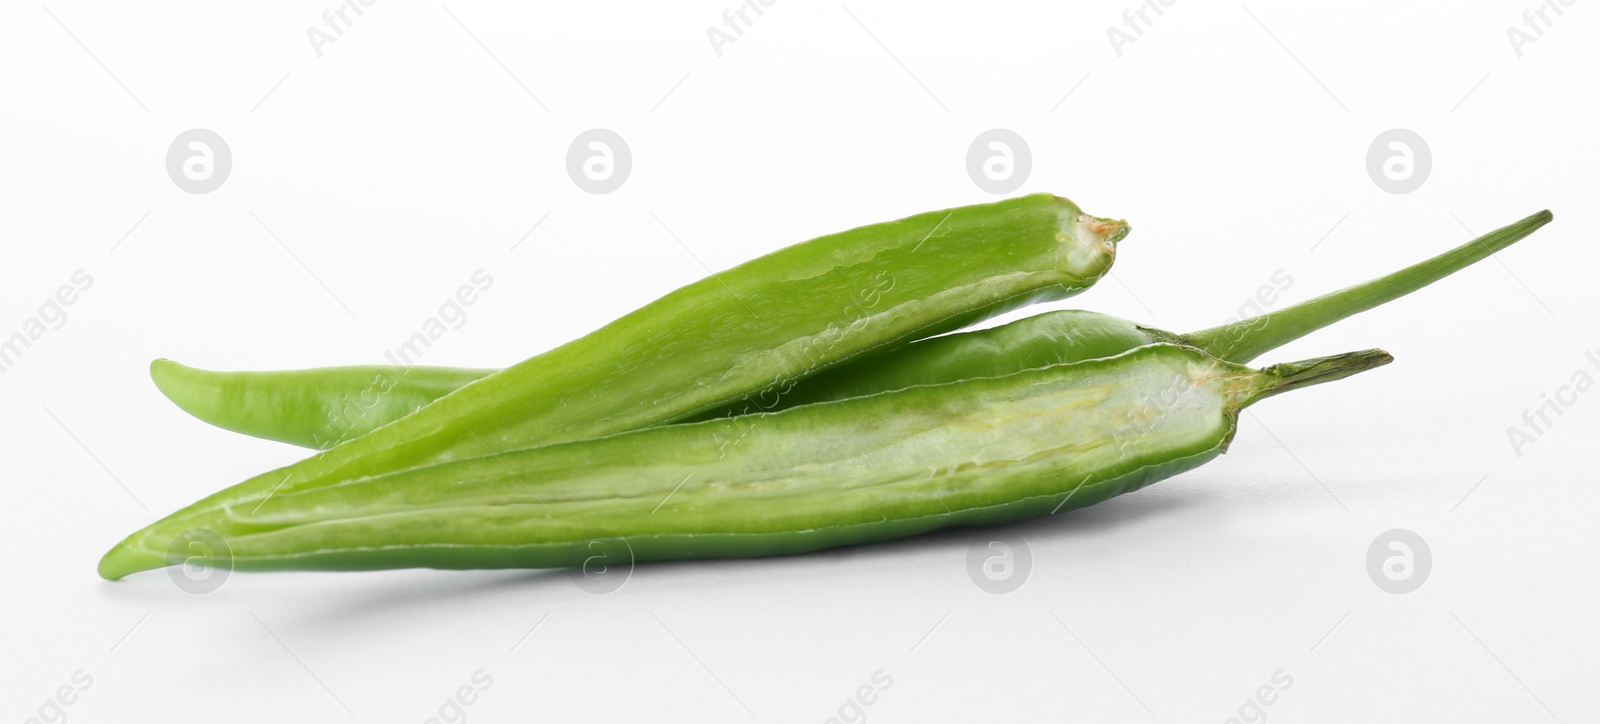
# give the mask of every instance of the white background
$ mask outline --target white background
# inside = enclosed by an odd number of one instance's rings
[[[1506,432],[1579,372],[1600,379],[1584,351],[1600,349],[1594,80],[1599,19],[1577,3],[1517,55],[1506,35],[1531,2],[1172,5],[1118,55],[1106,35],[1130,3],[776,3],[718,57],[705,30],[722,22],[723,2],[415,5],[379,0],[318,57],[305,34],[329,5],[299,2],[240,9],[211,3],[10,5],[0,23],[1,335],[10,336],[79,268],[95,280],[67,315],[0,377],[0,539],[6,554],[0,712],[8,722],[32,718],[79,669],[93,681],[64,711],[72,721],[425,721],[480,669],[494,681],[465,712],[474,721],[825,721],[879,670],[893,681],[864,712],[871,721],[1226,721],[1280,670],[1294,681],[1264,713],[1278,721],[1594,721],[1599,491],[1594,468],[1600,393],[1584,393],[1520,456]],[[302,450],[234,435],[189,419],[156,393],[145,367],[156,356],[223,370],[381,362],[479,268],[496,282],[424,359],[427,364],[504,365],[563,343],[706,273],[819,234],[942,207],[993,200],[966,173],[967,145],[989,128],[1010,128],[1029,142],[1034,167],[1021,192],[1050,191],[1134,224],[1112,278],[1069,302],[1180,332],[1223,322],[1280,268],[1294,280],[1273,308],[1366,279],[1548,207],[1557,220],[1533,238],[1430,289],[1269,354],[1263,364],[1381,345],[1398,361],[1360,378],[1267,401],[1246,416],[1230,454],[1200,470],[1089,509],[1017,527],[1033,557],[1027,581],[1008,596],[980,591],[965,566],[973,531],[786,559],[641,566],[619,592],[594,596],[557,571],[235,575],[212,595],[187,594],[160,571],[109,584],[95,577],[97,557],[124,535],[211,491],[304,456]],[[591,196],[567,177],[565,150],[580,131],[611,128],[631,145],[634,169],[618,192]],[[212,194],[185,194],[166,174],[167,145],[191,127],[220,133],[234,156],[231,176]],[[1391,127],[1417,131],[1432,149],[1432,174],[1414,194],[1387,194],[1367,174],[1367,146]],[[1415,530],[1431,548],[1433,572],[1416,593],[1391,595],[1368,578],[1367,546],[1391,528]]]

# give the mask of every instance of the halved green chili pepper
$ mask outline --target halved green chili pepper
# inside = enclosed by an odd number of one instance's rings
[[[783,249],[679,289],[584,337],[463,386],[411,414],[298,463],[256,477],[215,494],[174,515],[182,517],[254,505],[273,496],[435,462],[493,454],[505,450],[590,438],[677,420],[723,406],[752,391],[804,377],[859,354],[950,330],[1028,303],[1070,296],[1090,286],[1109,270],[1126,223],[1086,215],[1067,199],[1041,194],[994,203],[933,212],[822,237]]]
[[[1343,377],[1390,362],[1390,355],[1376,349],[1256,370],[1217,360],[1192,347],[1157,343],[1112,357],[798,407],[781,412],[674,425],[359,478],[328,486],[284,492],[251,505],[192,508],[133,535],[106,556],[99,571],[108,579],[184,561],[252,570],[319,569],[563,567],[593,557],[595,542],[620,542],[635,560],[767,556],[903,537],[950,526],[1012,522],[1092,504],[1196,467],[1223,452],[1235,431],[1238,410],[1268,395]],[[189,542],[219,538],[224,544],[197,558],[185,550]]]
[[[1442,254],[1377,279],[1260,316],[1184,335],[1148,328],[1113,316],[1078,310],[1048,312],[994,328],[928,339],[859,358],[795,383],[759,390],[726,408],[699,416],[715,417],[767,410],[977,376],[993,376],[1052,364],[1109,356],[1156,341],[1189,343],[1225,360],[1246,364],[1263,353],[1343,319],[1404,296],[1486,258],[1534,232],[1552,219],[1550,212],[1542,211]],[[255,436],[321,449],[377,428],[490,371],[439,367],[357,366],[278,372],[214,372],[187,367],[168,360],[155,360],[150,370],[159,389],[182,409],[213,425]]]

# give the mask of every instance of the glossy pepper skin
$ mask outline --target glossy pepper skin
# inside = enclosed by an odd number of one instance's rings
[[[1271,394],[1344,377],[1390,362],[1388,353],[1372,350],[1255,370],[1217,360],[1191,347],[1158,343],[1112,357],[798,407],[786,411],[646,429],[605,437],[399,471],[276,495],[257,504],[186,511],[139,532],[105,556],[99,572],[110,579],[183,561],[244,570],[430,568],[536,568],[580,565],[601,541],[623,544],[633,560],[769,556],[899,538],[950,526],[1007,523],[1092,504],[1199,466],[1224,451],[1234,433],[1239,409]],[[184,551],[189,540],[223,540],[198,560]]]
[[[150,375],[160,391],[181,408],[203,421],[249,435],[324,450],[346,439],[357,437],[413,412],[447,394],[496,370],[444,367],[370,365],[270,372],[239,372],[217,373],[192,368],[164,358],[151,362]],[[263,383],[268,381],[277,386],[270,394],[264,394]]]
[[[826,236],[791,246],[676,290],[586,336],[465,385],[405,417],[293,465],[260,475],[206,498],[173,515],[180,518],[212,510],[252,506],[272,497],[426,464],[594,437],[671,422],[725,405],[755,390],[800,378],[863,353],[953,329],[1031,302],[1070,296],[1090,286],[1109,270],[1127,224],[1089,216],[1067,199],[1041,193],[995,203],[927,213]]]
[[[832,369],[797,384],[791,394],[741,402],[772,410],[923,384],[931,384],[969,377],[1000,375],[1032,367],[1108,356],[1151,343],[1168,342],[1193,346],[1218,358],[1242,364],[1310,333],[1413,292],[1488,257],[1536,231],[1554,218],[1549,211],[1542,211],[1444,253],[1376,279],[1254,317],[1195,332],[1179,334],[1140,325],[1113,316],[1078,310],[1049,312],[990,329],[927,339]],[[721,414],[740,414],[741,406],[736,404]]]
[[[1437,256],[1373,280],[1250,319],[1188,334],[1166,332],[1108,315],[1079,310],[1048,312],[993,328],[938,337],[866,355],[798,381],[757,390],[720,409],[696,415],[700,419],[782,409],[812,402],[846,398],[923,384],[934,384],[978,376],[996,376],[1040,366],[1110,356],[1153,342],[1185,342],[1226,360],[1245,364],[1264,353],[1330,324],[1404,296],[1484,259],[1533,233],[1553,218],[1545,210]],[[151,372],[161,390],[184,410],[212,424],[246,434],[311,447],[329,447],[332,441],[361,435],[491,371],[436,367],[340,367],[282,372],[211,372],[157,359]],[[376,379],[394,380],[392,400],[372,405],[355,404]]]

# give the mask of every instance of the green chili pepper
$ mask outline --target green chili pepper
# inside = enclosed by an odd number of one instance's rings
[[[897,538],[951,526],[1013,522],[1092,504],[1196,467],[1224,451],[1235,431],[1238,410],[1268,395],[1344,377],[1391,361],[1387,352],[1372,350],[1256,370],[1217,360],[1191,347],[1158,343],[1109,358],[1046,367],[993,378],[978,378],[734,418],[674,425],[347,480],[336,485],[285,492],[250,505],[192,508],[133,535],[106,556],[99,572],[108,579],[184,561],[252,570],[321,569],[562,567],[576,565],[594,555],[594,542],[624,543],[634,560],[767,556]],[[190,541],[223,542],[198,557],[187,550]]]
[[[1080,310],[1049,312],[990,329],[928,339],[853,360],[796,383],[758,390],[724,409],[699,415],[705,418],[788,408],[796,405],[979,376],[994,376],[1045,365],[1109,356],[1153,342],[1168,341],[1194,345],[1222,359],[1242,363],[1318,329],[1416,291],[1492,255],[1527,236],[1553,218],[1545,210],[1437,256],[1386,276],[1260,316],[1184,335],[1144,327],[1116,317]],[[158,387],[183,410],[212,424],[249,435],[320,448],[363,434],[491,371],[435,367],[339,367],[283,372],[211,372],[157,359],[150,369]],[[375,401],[371,393],[380,384],[391,391]]]
[[[179,407],[194,416],[218,426],[256,436],[323,450],[400,418],[469,383],[486,376],[496,370],[446,367],[352,366],[272,372],[213,372],[192,368],[164,359],[153,360],[149,371],[157,387]],[[270,382],[275,388],[267,395],[262,383]]]
[[[1488,257],[1532,233],[1553,219],[1551,212],[1544,210],[1437,256],[1376,279],[1258,316],[1187,334],[1178,334],[1139,325],[1113,316],[1078,310],[1048,312],[994,328],[922,340],[895,350],[877,353],[821,373],[797,385],[790,394],[766,401],[753,397],[720,413],[739,414],[752,404],[772,410],[923,384],[934,384],[968,377],[1001,375],[1032,367],[1113,355],[1136,347],[1158,342],[1171,342],[1194,346],[1218,358],[1241,364],[1317,330],[1406,295]]]
[[[933,212],[826,236],[783,249],[674,291],[584,337],[466,385],[403,418],[291,466],[263,474],[208,497],[175,514],[180,517],[254,505],[273,496],[435,462],[497,453],[505,450],[590,438],[677,420],[729,404],[748,392],[803,377],[859,354],[949,330],[1036,301],[1062,298],[1082,291],[1108,272],[1127,224],[1086,215],[1067,199],[1041,194],[994,203]]]

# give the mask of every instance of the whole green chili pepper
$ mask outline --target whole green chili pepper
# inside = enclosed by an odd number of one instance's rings
[[[1442,254],[1368,282],[1249,319],[1183,335],[1145,327],[1117,317],[1079,310],[1049,312],[993,328],[938,337],[864,356],[795,383],[757,391],[723,409],[701,414],[700,418],[727,416],[979,376],[994,376],[1045,365],[1109,356],[1156,341],[1189,343],[1225,360],[1244,363],[1306,334],[1415,291],[1486,258],[1533,233],[1553,218],[1544,210]],[[156,360],[150,369],[157,386],[182,409],[213,425],[255,436],[321,449],[375,429],[490,371],[439,367],[338,367],[282,372],[215,372],[191,368],[166,360]],[[391,390],[373,401],[373,389]]]
[[[1086,215],[1067,199],[1041,193],[995,203],[932,212],[818,238],[773,253],[676,290],[586,336],[465,385],[405,417],[290,466],[260,475],[199,501],[175,515],[183,517],[257,504],[273,496],[431,463],[598,436],[670,422],[726,405],[754,390],[800,378],[857,355],[952,329],[1032,302],[1067,297],[1089,287],[1110,269],[1117,243],[1129,230],[1125,223]]]
[[[179,407],[199,419],[247,434],[323,450],[400,418],[469,383],[491,374],[496,370],[442,367],[367,365],[270,372],[213,372],[192,368],[164,359],[153,360],[149,372],[159,390]],[[270,394],[264,394],[263,383],[269,380],[275,387]]]
[[[785,411],[656,428],[353,479],[334,485],[285,492],[250,505],[192,508],[131,536],[103,559],[99,573],[109,579],[182,561],[231,566],[240,570],[557,567],[577,565],[592,555],[595,541],[624,542],[635,560],[779,555],[902,537],[945,527],[1018,521],[1089,505],[1193,468],[1223,453],[1235,431],[1238,410],[1266,396],[1355,374],[1391,361],[1387,352],[1371,350],[1256,370],[1218,360],[1192,347],[1156,343],[1112,357],[798,407]],[[216,537],[226,544],[198,560],[186,550],[189,541]]]
[[[1218,358],[1241,364],[1317,330],[1406,295],[1488,257],[1527,236],[1553,219],[1551,212],[1542,211],[1444,253],[1379,278],[1254,317],[1190,333],[1178,334],[1139,325],[1113,316],[1077,310],[1044,313],[993,328],[923,340],[891,351],[876,353],[819,374],[795,386],[790,394],[774,398],[762,408],[775,409],[969,377],[1002,375],[1025,368],[1113,355],[1140,346],[1163,341],[1194,346]],[[739,404],[720,414],[740,414]]]

